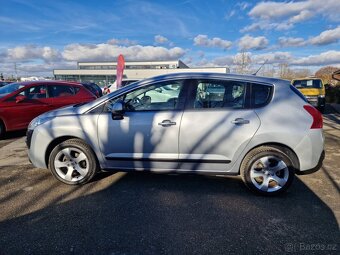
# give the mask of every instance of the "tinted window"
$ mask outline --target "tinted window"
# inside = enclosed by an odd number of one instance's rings
[[[111,107],[115,102],[120,101],[124,101],[124,107],[126,111],[148,111],[169,110],[173,110],[177,109],[181,107],[179,101],[181,91],[183,87],[182,85],[183,81],[172,81],[170,82],[165,82],[151,85],[138,89],[126,94],[120,98],[116,98],[108,102],[106,106],[108,112],[111,108]]]
[[[38,85],[26,89],[21,92],[17,95],[15,97],[19,95],[25,96],[29,99],[42,99],[47,98],[47,94],[46,85]]]
[[[76,94],[76,93],[75,89],[71,86],[63,85],[52,85],[50,86],[49,87],[49,93],[50,97],[59,97],[72,96]]]
[[[239,109],[244,107],[245,99],[245,93],[246,83],[233,81],[203,80],[198,80],[196,83],[195,95],[195,99],[193,103],[192,107],[196,109],[209,108],[232,108]]]
[[[293,85],[297,88],[322,88],[322,85],[321,80],[315,79],[311,79],[309,80],[295,80],[293,83]]]
[[[272,95],[272,86],[257,84],[251,84],[251,90],[252,106],[255,107],[255,108],[264,106],[269,103],[270,100]]]

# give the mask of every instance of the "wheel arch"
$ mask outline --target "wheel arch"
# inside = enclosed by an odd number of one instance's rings
[[[68,136],[62,136],[55,139],[49,144],[46,150],[45,157],[45,163],[48,168],[49,166],[49,158],[53,149],[59,144],[68,140],[73,139],[81,140],[83,143],[87,144],[92,151],[93,154],[98,164],[99,162],[99,161],[96,154],[93,150],[91,146],[83,139],[75,136],[70,136],[70,135]]]
[[[267,143],[259,144],[253,147],[246,153],[242,159],[239,170],[239,174],[240,174],[240,170],[242,163],[247,155],[252,151],[257,148],[264,146],[267,146],[272,147],[278,149],[282,151],[286,154],[288,155],[292,162],[294,170],[294,172],[297,172],[300,168],[300,163],[298,158],[296,154],[293,149],[286,145],[281,143],[269,142],[271,143]]]

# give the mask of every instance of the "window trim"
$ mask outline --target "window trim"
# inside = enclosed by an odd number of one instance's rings
[[[248,83],[250,83],[246,80],[232,79],[209,78],[190,78],[190,89],[187,89],[190,91],[187,96],[186,101],[185,110],[188,111],[204,111],[202,112],[214,110],[212,111],[216,111],[235,110],[233,111],[239,110],[243,110],[247,109],[247,105],[248,105],[247,101],[248,97]],[[228,82],[241,82],[245,83],[245,85],[244,106],[240,108],[227,107],[209,108],[195,108],[190,105],[195,101],[196,92],[196,88],[197,84],[196,85],[195,81],[205,81]]]
[[[185,83],[187,83],[192,79],[188,78],[178,78],[174,79],[170,79],[159,81],[154,81],[128,90],[116,95],[109,98],[103,102],[88,110],[85,114],[98,111],[97,110],[97,109],[102,108],[102,113],[108,113],[105,109],[105,105],[111,100],[117,99],[122,96],[124,101],[126,96],[126,95],[140,89],[159,84],[175,82],[182,82],[182,88],[179,94],[179,95],[178,99],[183,98],[183,102],[180,104],[178,108],[174,109],[166,109],[154,110],[156,109],[148,110],[142,110],[134,111],[126,110],[124,111],[128,113],[141,112],[177,112],[184,111],[188,95],[188,88],[189,86]]]
[[[269,84],[253,82],[249,82],[249,87],[250,91],[249,96],[250,96],[249,100],[250,104],[249,103],[250,109],[256,109],[266,107],[272,100],[274,92],[274,86],[273,84]],[[253,98],[253,85],[255,85],[266,86],[270,88],[270,94],[268,98],[265,103],[262,104],[258,106],[255,106]]]

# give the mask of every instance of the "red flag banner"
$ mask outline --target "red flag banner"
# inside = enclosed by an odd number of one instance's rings
[[[125,60],[122,54],[121,53],[118,57],[117,65],[117,69],[116,78],[117,89],[121,88],[122,81],[124,68],[125,66]]]

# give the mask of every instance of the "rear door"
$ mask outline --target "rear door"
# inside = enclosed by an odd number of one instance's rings
[[[180,169],[198,171],[228,171],[240,153],[245,147],[258,129],[260,125],[260,121],[254,111],[247,106],[247,83],[238,81],[208,80],[201,80],[197,79],[192,82],[190,95],[191,96],[186,109],[183,114],[180,130],[179,147],[179,153]]]
[[[52,99],[53,107],[54,109],[62,107],[68,105],[75,104],[80,102],[78,97],[76,95],[79,90],[79,88],[78,87],[74,87],[70,85],[64,84],[50,84],[48,87],[49,95]]]

